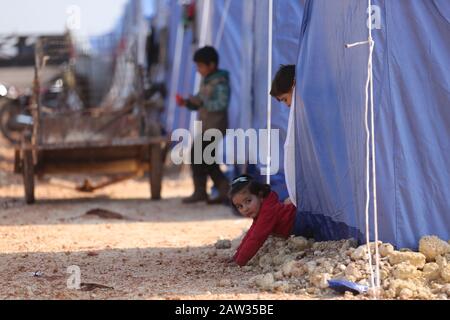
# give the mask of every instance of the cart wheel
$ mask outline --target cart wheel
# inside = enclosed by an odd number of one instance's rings
[[[35,202],[34,187],[35,189],[34,178],[34,168],[33,155],[32,150],[25,150],[23,153],[23,176],[25,191],[25,199],[27,204],[32,204]]]
[[[151,200],[160,200],[161,198],[162,170],[163,172],[162,149],[160,144],[155,144],[150,146],[150,180]]]

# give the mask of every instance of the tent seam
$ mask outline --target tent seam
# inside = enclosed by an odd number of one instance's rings
[[[393,112],[392,126],[393,140],[393,153],[394,175],[394,210],[395,220],[394,218],[395,224],[395,243],[398,243],[398,201],[397,197],[398,193],[397,174],[397,163],[395,153],[396,140],[397,136],[395,129],[395,112]],[[386,40],[387,62],[389,90],[389,104],[392,109],[392,105],[393,107],[392,100],[392,93],[391,78],[390,55],[390,45],[388,37],[388,12],[389,12],[388,8],[388,4],[386,1],[385,5],[386,19]]]

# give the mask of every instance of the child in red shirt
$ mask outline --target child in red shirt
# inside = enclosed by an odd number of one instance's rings
[[[286,238],[295,233],[298,222],[296,218],[296,207],[292,204],[284,204],[280,202],[277,194],[271,190],[269,185],[260,183],[256,181],[251,177],[247,175],[243,175],[233,180],[231,186],[230,197],[232,205],[245,217],[251,218],[254,220],[252,225],[238,248],[233,260],[240,266],[245,266],[263,245],[267,238],[271,235]]]

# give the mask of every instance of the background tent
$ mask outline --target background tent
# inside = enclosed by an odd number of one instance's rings
[[[242,1],[238,0],[215,0],[209,1],[209,8],[204,0],[197,2],[197,26],[201,25],[203,16],[207,19],[206,44],[216,46],[220,54],[220,67],[230,72],[232,91],[229,113],[229,128],[234,129],[240,128],[245,130],[249,128],[263,129],[267,127],[267,100],[269,91],[267,85],[268,45],[268,0],[259,1],[253,0]],[[298,38],[300,34],[300,24],[303,14],[303,1],[274,0],[273,73],[277,71],[280,64],[295,64],[298,50]],[[198,43],[192,43],[192,30],[187,30],[184,34],[182,56],[178,79],[178,87],[174,89],[170,79],[167,83],[172,93],[167,104],[168,110],[173,109],[173,97],[176,91],[186,95],[193,93],[193,74],[195,70],[192,60],[193,50],[197,49]],[[286,135],[287,121],[289,109],[273,100],[273,112],[272,116],[273,128],[280,129],[280,138],[278,142],[281,147],[280,171],[271,177],[272,187],[284,198],[288,197],[284,179],[282,149]],[[182,15],[180,2],[173,0],[170,4],[170,34],[169,61],[175,61],[177,31]],[[184,110],[175,109],[174,117],[175,123],[172,129],[186,126]],[[173,78],[176,63],[172,63],[169,72],[169,79]],[[259,176],[261,165],[249,172],[255,176]],[[289,17],[282,16],[286,9],[290,11]],[[200,28],[197,28],[197,39],[199,39]],[[204,8],[210,9],[204,16]]]
[[[254,44],[253,61],[254,59],[253,72],[253,127],[258,129],[267,128],[267,99],[270,89],[267,85],[268,42],[269,36],[268,32],[269,8],[269,0],[255,1],[254,6],[254,21],[253,26]],[[273,1],[273,28],[272,79],[281,64],[295,64],[298,56],[300,31],[304,7],[304,1],[277,0],[279,1]],[[279,194],[282,200],[288,197],[285,181],[284,170],[284,157],[283,148],[285,140],[289,114],[289,109],[284,105],[272,98],[272,129],[279,129],[280,134],[278,143],[280,147],[279,163],[281,169],[279,173],[271,177],[271,184],[273,189]]]
[[[444,239],[450,238],[450,167],[450,143],[448,138],[450,134],[450,41],[450,2],[439,0],[415,1],[389,1],[375,0],[373,4],[377,18],[373,35],[376,43],[374,56],[375,124],[376,157],[379,227],[380,240],[392,243],[399,247],[417,248],[419,238],[432,233]],[[315,0],[307,2],[303,21],[297,69],[296,159],[298,211],[302,212],[306,233],[313,233],[318,240],[338,239],[353,236],[363,239],[365,202],[365,170],[364,87],[367,75],[368,45],[345,49],[344,44],[367,40],[367,2],[356,0],[337,1]]]
[[[167,5],[170,13],[168,17],[168,22],[169,44],[167,53],[168,57],[167,61],[168,65],[166,66],[168,71],[166,79],[166,85],[169,91],[169,95],[166,104],[166,110],[164,120],[166,125],[166,129],[169,133],[178,128],[189,128],[190,120],[190,112],[185,108],[180,108],[175,105],[175,97],[177,93],[188,96],[193,92],[194,86],[195,70],[192,61],[192,57],[193,31],[192,26],[184,28],[181,35],[178,28],[183,24],[183,8],[179,0],[170,0],[160,5]],[[180,44],[180,64],[176,65],[176,52],[177,40],[182,42]]]
[[[244,1],[236,0],[216,0],[211,1],[213,5],[211,14],[212,26],[209,35],[210,44],[216,44],[221,56],[221,67],[230,71],[232,90],[232,94],[229,113],[230,125],[232,129],[241,128],[245,130],[249,128],[263,129],[267,127],[267,99],[269,91],[267,86],[268,46],[268,34],[269,0],[248,0]],[[303,13],[304,1],[274,0],[273,62],[273,75],[281,64],[295,64],[298,54],[298,41]],[[283,147],[286,136],[289,109],[279,103],[273,99],[272,128],[280,129],[280,135],[278,143],[280,147],[280,171],[271,177],[271,184],[274,190],[278,192],[283,199],[288,196],[285,184],[283,164]],[[261,162],[254,168],[250,168],[251,174],[264,181],[264,177],[260,176]]]

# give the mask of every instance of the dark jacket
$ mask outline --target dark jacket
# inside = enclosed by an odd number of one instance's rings
[[[224,135],[228,125],[228,110],[231,92],[229,80],[229,72],[222,70],[217,70],[217,71],[209,75],[203,79],[199,92],[195,97],[201,101],[201,106],[188,102],[187,107],[191,110],[198,110],[199,116],[199,120],[202,121],[202,126],[203,132],[209,129],[219,129]]]

